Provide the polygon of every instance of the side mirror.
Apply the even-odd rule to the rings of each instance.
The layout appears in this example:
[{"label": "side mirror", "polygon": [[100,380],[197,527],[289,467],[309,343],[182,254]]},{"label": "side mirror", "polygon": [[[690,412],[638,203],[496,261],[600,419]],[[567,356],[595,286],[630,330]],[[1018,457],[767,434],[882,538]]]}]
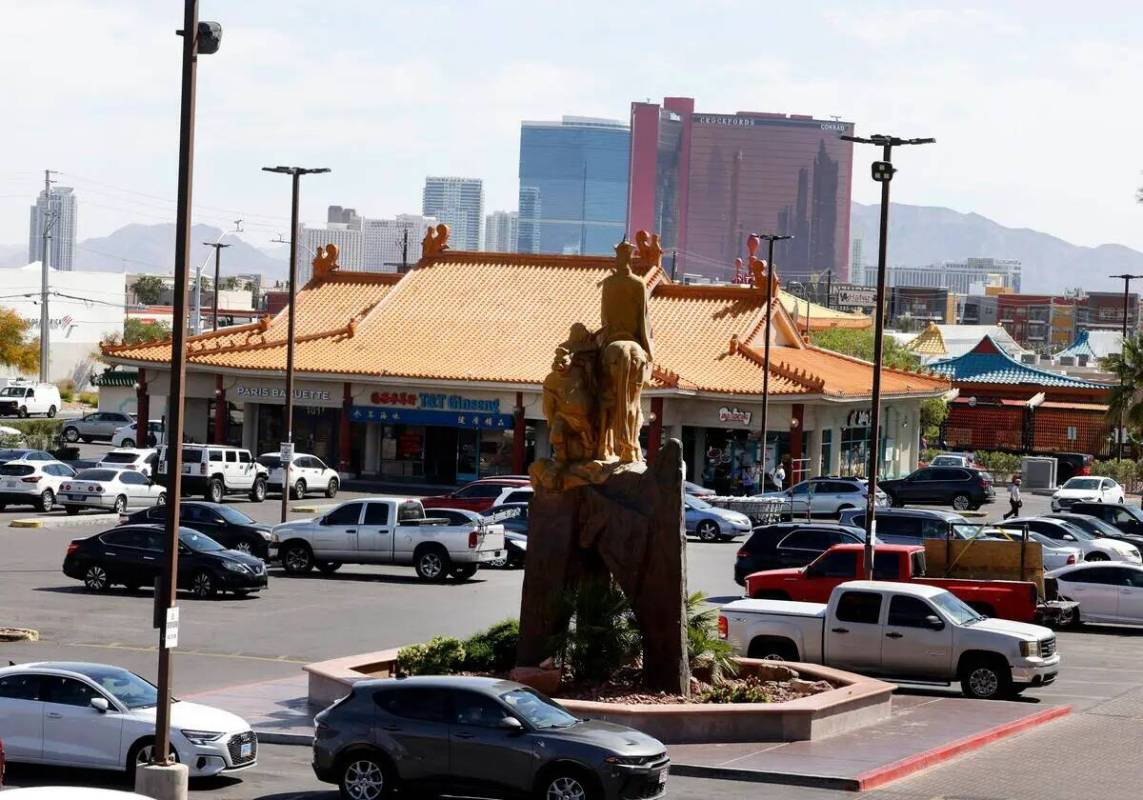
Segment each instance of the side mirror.
[{"label": "side mirror", "polygon": [[500,720],[498,727],[509,732],[516,733],[522,733],[524,730],[522,723],[514,717],[507,716]]},{"label": "side mirror", "polygon": [[1061,538],[1065,541],[1074,542],[1075,538],[1072,534],[1068,533],[1064,533]]},{"label": "side mirror", "polygon": [[110,707],[108,701],[102,697],[93,697],[90,701],[90,706],[101,714],[109,712]]},{"label": "side mirror", "polygon": [[938,631],[944,629],[945,623],[937,615],[930,615],[925,618],[925,624],[929,629]]}]

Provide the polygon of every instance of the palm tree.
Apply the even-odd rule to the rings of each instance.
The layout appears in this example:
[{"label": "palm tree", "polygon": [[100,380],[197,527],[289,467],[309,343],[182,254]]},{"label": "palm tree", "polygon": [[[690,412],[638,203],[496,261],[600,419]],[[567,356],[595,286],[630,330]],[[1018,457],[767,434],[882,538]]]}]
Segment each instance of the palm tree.
[{"label": "palm tree", "polygon": [[1103,367],[1118,378],[1119,382],[1112,390],[1109,403],[1112,418],[1122,417],[1126,428],[1136,430],[1143,429],[1143,333],[1126,339],[1123,343],[1122,353],[1112,354],[1103,359]]}]

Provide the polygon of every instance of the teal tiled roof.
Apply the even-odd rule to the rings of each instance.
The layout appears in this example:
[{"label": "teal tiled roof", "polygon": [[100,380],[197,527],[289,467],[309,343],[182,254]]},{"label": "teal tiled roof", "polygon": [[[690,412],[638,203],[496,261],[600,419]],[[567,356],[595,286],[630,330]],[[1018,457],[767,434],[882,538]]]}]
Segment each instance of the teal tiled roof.
[{"label": "teal tiled roof", "polygon": [[1007,384],[1029,384],[1046,387],[1107,388],[1106,384],[1066,376],[1020,363],[1002,351],[990,336],[986,336],[973,350],[959,357],[938,361],[928,365],[928,369],[945,376],[956,382]]}]

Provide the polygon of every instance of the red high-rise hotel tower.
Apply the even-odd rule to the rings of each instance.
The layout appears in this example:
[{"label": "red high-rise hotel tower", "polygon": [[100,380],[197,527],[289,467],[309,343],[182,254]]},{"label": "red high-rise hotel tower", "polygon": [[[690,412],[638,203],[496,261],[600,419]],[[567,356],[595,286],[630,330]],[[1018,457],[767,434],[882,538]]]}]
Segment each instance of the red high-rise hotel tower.
[{"label": "red high-rise hotel tower", "polygon": [[852,123],[794,115],[742,112],[730,115],[695,113],[692,98],[666,98],[662,104],[632,102],[628,230],[659,231],[665,251],[678,250],[678,274],[697,273],[725,280],[732,278],[734,258],[745,255],[745,239],[751,232],[792,234],[795,239],[777,244],[774,254],[780,275],[787,277],[833,271],[834,281],[848,281],[852,176],[852,144],[838,137],[855,131]]}]

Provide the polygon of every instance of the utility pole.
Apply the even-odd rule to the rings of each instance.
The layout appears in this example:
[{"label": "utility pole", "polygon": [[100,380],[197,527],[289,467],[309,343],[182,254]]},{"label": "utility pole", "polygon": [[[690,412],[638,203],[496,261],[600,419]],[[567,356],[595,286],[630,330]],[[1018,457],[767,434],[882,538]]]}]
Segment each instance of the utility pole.
[{"label": "utility pole", "polygon": [[285,522],[287,518],[289,491],[289,468],[292,462],[293,452],[293,442],[292,433],[294,394],[294,350],[297,280],[297,235],[299,220],[299,199],[300,179],[301,175],[326,173],[330,172],[330,168],[310,168],[283,166],[263,167],[262,171],[291,175],[292,181],[291,228],[289,274],[288,322],[286,364],[286,395],[284,399],[284,423],[286,439],[281,448],[283,474],[281,508],[281,522]]},{"label": "utility pole", "polygon": [[184,24],[177,34],[182,36],[181,93],[177,209],[170,381],[166,422],[166,455],[167,497],[164,537],[164,551],[158,588],[155,594],[155,627],[159,628],[158,685],[154,746],[149,767],[141,767],[136,774],[136,789],[145,789],[148,796],[166,799],[186,798],[187,768],[172,761],[170,750],[172,675],[171,646],[178,643],[166,634],[172,623],[177,638],[176,596],[178,567],[184,412],[186,352],[186,309],[192,201],[197,55],[218,52],[222,27],[216,23],[198,21],[198,0],[184,0]]},{"label": "utility pole", "polygon": [[51,175],[56,171],[45,169],[44,174],[44,184],[45,208],[41,223],[43,227],[42,235],[40,332],[40,360],[39,381],[45,382],[49,381],[49,332],[50,326],[49,307],[50,253],[51,233],[59,214],[53,211],[51,201]]},{"label": "utility pole", "polygon": [[890,183],[896,170],[891,163],[892,148],[896,146],[930,144],[936,141],[932,138],[903,139],[898,137],[876,134],[869,138],[842,135],[839,139],[859,143],[871,144],[882,147],[882,160],[872,163],[872,180],[882,183],[876,308],[875,317],[873,371],[870,417],[870,436],[865,524],[866,534],[864,559],[866,580],[873,580],[876,495],[880,453],[880,408],[885,306],[884,296],[886,279],[888,220],[890,201]]},{"label": "utility pole", "polygon": [[[1108,277],[1124,280],[1123,313],[1121,356],[1125,351],[1128,332],[1129,306],[1129,286],[1131,280],[1143,278],[1143,275],[1124,273]],[[1121,405],[1119,416],[1119,425],[1116,437],[1118,444],[1117,458],[1121,461],[1124,456],[1124,446],[1126,437],[1124,430],[1124,409]],[[1121,387],[1124,385],[1121,379]]]},{"label": "utility pole", "polygon": [[672,283],[676,281],[677,258],[678,252],[676,248],[672,253],[670,276]]},{"label": "utility pole", "polygon": [[402,252],[401,272],[406,273],[408,269],[408,224],[403,229]]},{"label": "utility pole", "polygon": [[766,265],[767,288],[766,293],[766,302],[763,386],[763,397],[761,419],[763,485],[765,481],[767,446],[768,416],[772,310],[775,294],[774,242],[792,239],[793,235],[769,234],[756,234],[750,237],[753,241],[748,240],[748,248],[752,261],[758,240],[768,241],[768,251]]},{"label": "utility pole", "polygon": [[218,324],[219,292],[220,264],[220,259],[221,249],[231,246],[228,244],[223,244],[219,242],[213,243],[204,243],[204,245],[214,248],[215,252],[215,263],[213,292],[212,315],[213,321],[212,330],[217,332]]}]

